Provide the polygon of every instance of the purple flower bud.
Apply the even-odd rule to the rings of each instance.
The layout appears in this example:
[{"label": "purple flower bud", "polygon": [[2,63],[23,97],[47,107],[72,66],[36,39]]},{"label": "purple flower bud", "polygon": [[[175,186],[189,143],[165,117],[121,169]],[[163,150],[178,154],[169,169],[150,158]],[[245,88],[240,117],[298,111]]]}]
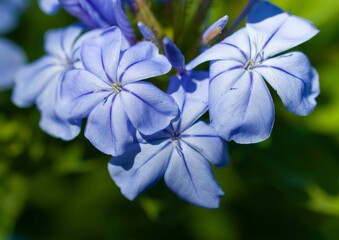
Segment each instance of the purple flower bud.
[{"label": "purple flower bud", "polygon": [[221,18],[211,25],[204,33],[202,37],[202,41],[205,45],[208,43],[221,33],[224,28],[226,25],[228,21],[229,18],[226,14],[225,16]]},{"label": "purple flower bud", "polygon": [[113,8],[116,19],[117,25],[121,30],[126,39],[128,40],[130,44],[132,44],[136,42],[136,40],[133,28],[130,23],[129,19],[128,19],[122,6],[121,0],[113,0]]},{"label": "purple flower bud", "polygon": [[88,27],[92,29],[97,28],[105,28],[116,25],[116,21],[111,0],[59,0],[60,5],[69,13],[77,18]]},{"label": "purple flower bud", "polygon": [[155,43],[157,42],[157,39],[153,31],[147,26],[143,23],[142,22],[138,22],[138,27],[141,33],[145,40]]},{"label": "purple flower bud", "polygon": [[170,38],[166,37],[163,40],[163,44],[165,52],[165,54],[167,58],[172,65],[172,66],[178,70],[179,74],[183,73],[185,68],[185,59],[182,53],[181,52]]}]

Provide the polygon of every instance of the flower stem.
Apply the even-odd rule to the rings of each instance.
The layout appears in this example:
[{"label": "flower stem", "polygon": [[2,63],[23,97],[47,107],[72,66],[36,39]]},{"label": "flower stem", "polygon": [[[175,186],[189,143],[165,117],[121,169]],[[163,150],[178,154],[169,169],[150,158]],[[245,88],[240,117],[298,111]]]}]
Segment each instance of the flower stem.
[{"label": "flower stem", "polygon": [[163,34],[162,29],[162,28],[149,7],[148,4],[146,4],[144,0],[137,0],[135,1],[137,12],[137,16],[139,21],[143,23],[150,28],[154,32],[158,39],[161,39]]},{"label": "flower stem", "polygon": [[179,40],[178,41],[181,49],[186,49],[185,53],[188,57],[189,60],[190,58],[192,53],[196,52],[197,48],[200,48],[201,32],[200,33],[201,29],[197,26],[201,26],[202,24],[206,19],[207,14],[209,10],[213,0],[201,0],[194,14],[187,25],[184,30],[184,34],[181,35]]},{"label": "flower stem", "polygon": [[225,35],[224,37],[231,35],[241,23],[244,19],[249,13],[253,7],[259,0],[248,0],[248,2],[244,9],[243,10],[233,23],[230,28],[228,28],[224,35]]}]

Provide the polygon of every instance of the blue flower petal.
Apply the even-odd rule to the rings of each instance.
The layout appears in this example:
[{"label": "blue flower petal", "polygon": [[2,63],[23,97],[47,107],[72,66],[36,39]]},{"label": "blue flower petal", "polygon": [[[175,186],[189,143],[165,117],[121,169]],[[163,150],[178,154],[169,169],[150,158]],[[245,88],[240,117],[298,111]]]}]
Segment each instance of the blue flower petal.
[{"label": "blue flower petal", "polygon": [[[112,0],[86,0],[85,2],[86,4],[84,8],[86,10],[88,10],[89,15],[92,16],[97,16],[97,18],[92,18],[96,20],[98,28],[99,27],[103,27],[116,25],[116,17],[114,13],[113,5]],[[65,0],[60,0],[63,1]]]},{"label": "blue flower petal", "polygon": [[56,78],[49,82],[49,83],[44,90],[37,100],[37,106],[41,113],[40,123],[39,124],[41,128],[50,135],[65,140],[70,140],[74,138],[79,134],[80,130],[80,120],[76,125],[72,124],[57,114],[55,106],[59,104],[59,95],[60,83],[60,79]]},{"label": "blue flower petal", "polygon": [[214,165],[218,167],[225,166],[228,162],[229,157],[228,156],[228,149],[225,141],[221,140],[219,136],[213,128],[209,126],[205,123],[200,121],[195,124],[185,131],[181,133],[181,140],[201,154],[210,162]]},{"label": "blue flower petal", "polygon": [[95,147],[104,153],[109,154],[115,156],[123,154],[126,150],[128,145],[132,143],[134,139],[135,130],[131,124],[125,111],[124,106],[121,101],[120,96],[121,95],[113,94],[103,101],[97,104],[93,110],[90,114],[88,118],[86,126],[85,135]]},{"label": "blue flower petal", "polygon": [[7,89],[13,86],[14,82],[14,75],[16,74],[20,67],[22,67],[25,61],[26,57],[24,53],[21,48],[12,42],[8,40],[1,38],[0,39],[0,70],[1,74],[0,79],[0,89]]},{"label": "blue flower petal", "polygon": [[39,0],[39,5],[40,7],[46,14],[53,15],[59,10],[60,6],[59,0]]},{"label": "blue flower petal", "polygon": [[120,59],[119,58],[121,49],[122,41],[122,36],[121,32],[118,28],[114,27],[104,32],[100,37],[92,38],[86,41],[82,47],[81,54],[81,59],[83,63],[85,69],[89,71],[97,76],[108,84],[112,84],[112,83],[117,81],[116,76],[117,67]]},{"label": "blue flower petal", "polygon": [[179,131],[183,131],[190,126],[208,110],[209,82],[208,72],[202,71],[196,72],[192,71],[185,74],[181,76],[176,76],[171,78],[171,84],[170,89],[174,90],[174,86],[175,82],[179,83],[181,86],[177,88],[177,90],[171,94],[174,99],[179,107],[180,113],[181,111],[180,118],[172,123],[172,126]]},{"label": "blue flower petal", "polygon": [[124,85],[138,81],[146,79],[165,74],[170,71],[171,65],[168,61],[166,57],[160,54],[158,48],[152,43],[145,41],[140,42],[126,50],[121,58],[121,60],[118,69],[118,73],[119,81]]},{"label": "blue flower petal", "polygon": [[314,27],[312,23],[306,20],[296,16],[291,16],[287,13],[282,13],[266,19],[264,21],[253,24],[248,23],[246,26],[250,38],[253,45],[252,48],[252,57],[258,54],[262,55],[266,58],[270,57],[294,47],[310,39],[316,35],[319,31]]},{"label": "blue flower petal", "polygon": [[245,72],[242,63],[232,60],[223,60],[219,61],[211,62],[210,71],[210,75],[209,98],[209,105],[212,112],[216,107],[210,107],[218,103],[219,100],[222,96],[230,91],[234,90],[233,87],[236,82],[240,79]]},{"label": "blue flower petal", "polygon": [[130,43],[133,44],[136,42],[136,39],[133,27],[130,22],[123,8],[121,0],[111,0],[113,3],[113,9],[115,16],[117,26],[120,28],[123,34]]},{"label": "blue flower petal", "polygon": [[44,56],[36,61],[20,69],[15,78],[15,85],[12,97],[12,101],[19,107],[26,107],[34,104],[37,98],[48,84],[51,81],[56,78],[59,78],[63,70],[63,66],[57,65],[59,64],[58,60],[52,57],[48,56]]},{"label": "blue flower petal", "polygon": [[0,33],[3,34],[8,32],[14,28],[16,26],[17,22],[17,18],[15,13],[13,13],[13,10],[8,3],[2,3],[1,1],[0,6],[0,14],[1,18],[0,25]]},{"label": "blue flower petal", "polygon": [[170,156],[173,149],[172,145],[170,141],[164,141],[157,144],[141,144],[141,152],[138,145],[135,145],[128,151],[124,155],[113,158],[108,167],[111,177],[121,190],[122,194],[127,198],[131,200],[135,199],[140,193],[152,186],[163,176],[167,167]]},{"label": "blue flower petal", "polygon": [[74,120],[79,120],[87,117],[96,105],[112,93],[111,86],[102,81],[96,76],[85,70],[71,70],[66,73],[61,88],[61,107],[68,118]]},{"label": "blue flower petal", "polygon": [[[217,100],[214,104],[210,106],[210,111],[211,123],[220,136],[229,141],[233,140],[238,143],[254,143],[262,141],[268,138],[272,130],[274,119],[274,107],[272,99],[268,89],[264,81],[260,75],[254,71],[252,72],[245,72],[239,80],[234,83],[230,90]],[[221,80],[219,84],[223,84]]]},{"label": "blue flower petal", "polygon": [[[91,38],[97,37],[101,35],[104,31],[104,29],[93,29],[95,30],[91,30],[84,33],[76,39],[72,46],[72,59],[77,60],[79,60],[81,57],[81,50],[84,43],[86,41]],[[81,61],[77,61],[75,64],[82,66],[81,67],[73,66],[76,68],[84,68]]]},{"label": "blue flower petal", "polygon": [[41,113],[41,117],[39,123],[40,128],[51,136],[62,139],[62,140],[67,141],[74,139],[75,137],[79,135],[81,129],[81,125],[80,123],[76,124],[71,124],[69,121],[64,119],[60,117],[51,109],[47,109],[47,110]]},{"label": "blue flower petal", "polygon": [[181,142],[178,151],[173,151],[165,175],[165,181],[168,187],[181,198],[195,205],[207,208],[218,208],[221,196],[223,196],[223,192],[220,188],[215,180],[208,161],[197,151],[186,144]]},{"label": "blue flower petal", "polygon": [[256,69],[277,92],[286,108],[291,112],[300,115],[306,115],[313,111],[313,110],[316,105],[315,98],[319,92],[319,84],[318,79],[314,73],[307,57],[302,52],[291,52],[265,61],[260,65]]},{"label": "blue flower petal", "polygon": [[76,41],[79,37],[84,28],[81,27],[76,25],[72,25],[72,26],[66,28],[49,30],[45,35],[45,45],[44,47],[46,52],[56,57],[65,61],[65,64],[72,64],[73,46]]},{"label": "blue flower petal", "polygon": [[5,34],[14,29],[16,26],[18,22],[19,15],[25,8],[27,4],[26,0],[1,0],[0,3],[0,20],[1,18],[0,25],[0,34]]},{"label": "blue flower petal", "polygon": [[192,60],[189,64],[186,65],[186,69],[189,70],[204,62],[214,60],[234,60],[240,62],[245,62],[249,57],[250,50],[251,48],[250,43],[246,29],[243,28],[209,49],[202,53],[196,58]]},{"label": "blue flower petal", "polygon": [[[78,91],[66,88],[62,90],[60,85],[66,72],[70,69],[80,66],[79,61],[79,53],[80,47],[76,41],[80,38],[82,42],[86,39],[98,33],[95,30],[80,37],[83,27],[74,25],[63,29],[51,30],[46,35],[45,48],[48,54],[43,57],[32,64],[26,66],[20,70],[16,76],[16,83],[12,98],[15,104],[19,106],[29,106],[35,102],[41,113],[40,125],[42,129],[51,135],[65,140],[69,140],[73,138],[79,133],[82,116],[71,116],[73,110],[80,111],[84,111],[80,113],[89,115],[88,111],[84,113],[89,104],[78,104],[79,108],[75,109],[72,108],[75,104],[73,100],[74,95],[83,93],[87,89],[84,87],[76,88]],[[102,82],[95,85],[94,91],[99,88],[99,92],[103,90]],[[69,95],[60,101],[61,90]],[[75,83],[68,83],[73,88]],[[104,85],[104,88],[110,88],[110,86]],[[71,79],[74,80],[74,76],[71,75]]]},{"label": "blue flower petal", "polygon": [[65,140],[69,140],[75,137],[80,131],[80,119],[72,119],[72,125],[68,120],[69,117],[63,109],[59,100],[60,95],[60,85],[65,73],[75,65],[78,60],[75,53],[78,49],[74,49],[76,42],[82,31],[82,27],[76,26],[71,26],[63,29],[52,30],[47,33],[45,47],[48,54],[31,64],[26,66],[20,70],[16,76],[16,84],[12,98],[15,104],[19,106],[28,106],[35,102],[41,113],[41,119],[40,124],[41,128],[53,136],[61,138]]},{"label": "blue flower petal", "polygon": [[106,28],[111,26],[116,25],[115,15],[113,9],[113,4],[111,0],[59,0],[62,7],[68,12],[80,20],[87,26],[90,28]]},{"label": "blue flower petal", "polygon": [[247,23],[257,23],[266,19],[267,18],[272,17],[283,12],[283,10],[277,6],[269,2],[265,1],[259,1],[252,8],[247,20]]},{"label": "blue flower petal", "polygon": [[128,116],[134,127],[142,133],[148,135],[153,134],[167,127],[173,119],[177,116],[178,112],[178,108],[175,102],[171,97],[160,90],[152,84],[145,82],[135,82],[135,83],[124,86],[123,90],[120,94]]}]

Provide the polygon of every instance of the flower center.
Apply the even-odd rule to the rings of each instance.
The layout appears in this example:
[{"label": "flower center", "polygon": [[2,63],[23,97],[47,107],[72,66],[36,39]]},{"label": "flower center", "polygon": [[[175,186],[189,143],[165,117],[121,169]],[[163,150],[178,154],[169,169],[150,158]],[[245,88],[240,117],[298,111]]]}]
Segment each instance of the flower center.
[{"label": "flower center", "polygon": [[176,141],[181,139],[181,135],[180,132],[176,131],[174,132],[172,132],[171,135],[171,139],[172,141]]},{"label": "flower center", "polygon": [[115,82],[114,84],[113,82],[112,88],[113,92],[118,93],[120,93],[122,90],[122,84],[119,82]]},{"label": "flower center", "polygon": [[252,59],[248,60],[247,60],[244,65],[244,69],[247,71],[251,71],[255,68],[256,64],[256,62]]}]

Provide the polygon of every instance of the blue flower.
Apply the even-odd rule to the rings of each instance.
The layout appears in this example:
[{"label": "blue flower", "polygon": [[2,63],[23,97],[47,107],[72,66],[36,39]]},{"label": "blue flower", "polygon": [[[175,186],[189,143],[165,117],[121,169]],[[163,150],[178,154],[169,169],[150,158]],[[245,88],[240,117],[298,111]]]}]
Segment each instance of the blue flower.
[{"label": "blue flower", "polygon": [[[228,160],[227,146],[219,137],[213,128],[201,121],[194,123],[198,118],[207,111],[208,89],[208,74],[204,73],[194,73],[194,75],[185,74],[185,80],[178,76],[172,78],[170,83],[176,85],[170,88],[175,91],[171,94],[179,106],[180,112],[180,118],[173,121],[169,127],[151,136],[147,136],[139,135],[139,144],[132,145],[128,151],[123,155],[112,159],[108,166],[111,177],[119,187],[123,195],[127,198],[131,200],[135,199],[139,194],[153,185],[164,176],[166,185],[181,198],[191,203],[202,207],[211,208],[217,208],[223,193],[214,178],[210,165],[211,163],[219,167],[225,165]],[[188,84],[195,84],[196,89],[192,92],[187,92],[184,87]]]},{"label": "blue flower", "polygon": [[135,43],[135,37],[133,28],[130,23],[127,17],[123,8],[123,2],[127,0],[39,0],[40,6],[43,11],[48,14],[55,14],[61,6],[69,13],[77,18],[86,26],[91,29],[100,28],[107,28],[113,26],[119,26],[127,40],[131,43]]},{"label": "blue flower", "polygon": [[277,56],[276,55],[300,44],[312,38],[318,31],[311,23],[303,19],[284,12],[267,2],[261,2],[250,15],[246,28],[241,29],[229,37],[204,52],[190,63],[186,68],[191,69],[203,62],[212,60],[210,68],[210,117],[212,125],[225,140],[233,140],[239,143],[254,143],[267,139],[272,131],[274,119],[274,107],[272,98],[266,85],[264,79],[276,90],[287,110],[298,115],[307,115],[313,110],[316,104],[315,98],[319,93],[319,81],[317,73],[311,66],[307,57],[302,52],[292,52]]},{"label": "blue flower", "polygon": [[46,132],[53,136],[61,138],[65,140],[69,140],[77,136],[80,130],[80,123],[71,124],[63,117],[62,110],[58,111],[59,104],[60,84],[65,73],[72,68],[82,67],[79,58],[79,53],[82,42],[86,39],[99,34],[99,30],[87,33],[80,37],[83,29],[78,26],[72,26],[64,29],[52,30],[47,32],[45,40],[45,50],[47,54],[36,61],[22,68],[15,77],[15,85],[12,97],[12,101],[19,107],[27,107],[36,103],[41,113],[40,126]]},{"label": "blue flower", "polygon": [[19,15],[25,8],[27,4],[27,0],[1,0],[0,3],[0,34],[8,33],[10,31],[17,25]]},{"label": "blue flower", "polygon": [[61,6],[68,12],[83,22],[87,26],[90,28],[102,28],[111,26],[116,25],[116,20],[113,7],[113,0],[39,0],[40,7],[45,13],[50,14],[54,14],[58,11]]},{"label": "blue flower", "polygon": [[102,28],[111,26],[116,25],[116,21],[115,16],[113,9],[113,0],[39,0],[40,7],[45,13],[50,14],[54,14],[58,11],[61,6],[67,11],[71,14],[79,19],[86,25],[91,28]]},{"label": "blue flower", "polygon": [[100,36],[85,42],[82,49],[82,61],[86,70],[74,70],[67,73],[62,88],[63,106],[68,115],[70,120],[76,121],[88,117],[85,135],[92,143],[96,147],[103,152],[114,156],[122,154],[134,140],[136,130],[146,134],[152,134],[166,128],[172,119],[178,115],[178,108],[173,99],[150,83],[139,81],[167,73],[172,67],[164,56],[159,54],[156,46],[149,42],[142,42],[130,47],[122,35],[120,29],[116,27],[109,28]]},{"label": "blue flower", "polygon": [[0,38],[0,74],[1,72],[0,79],[0,89],[7,89],[13,86],[14,81],[13,80],[15,74],[18,70],[18,69],[24,65],[26,57],[24,53],[21,48],[12,42],[3,38]]}]

